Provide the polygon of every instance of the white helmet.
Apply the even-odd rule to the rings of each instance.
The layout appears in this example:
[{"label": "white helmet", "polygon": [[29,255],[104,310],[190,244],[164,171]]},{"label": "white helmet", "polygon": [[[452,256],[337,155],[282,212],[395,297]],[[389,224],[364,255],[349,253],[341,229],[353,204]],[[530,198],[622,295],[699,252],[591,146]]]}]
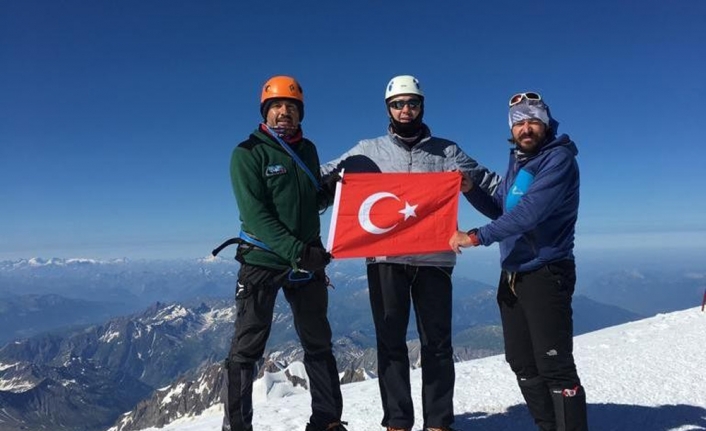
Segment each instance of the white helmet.
[{"label": "white helmet", "polygon": [[404,94],[414,94],[424,98],[424,94],[420,86],[419,80],[413,76],[409,75],[401,75],[392,78],[386,87],[385,98],[386,101],[393,97]]}]

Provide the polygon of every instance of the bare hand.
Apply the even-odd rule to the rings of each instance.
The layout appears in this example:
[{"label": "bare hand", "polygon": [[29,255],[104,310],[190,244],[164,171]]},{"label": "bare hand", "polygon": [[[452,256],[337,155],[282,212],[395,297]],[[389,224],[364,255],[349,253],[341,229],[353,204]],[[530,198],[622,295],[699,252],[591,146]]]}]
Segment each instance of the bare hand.
[{"label": "bare hand", "polygon": [[456,231],[449,240],[449,244],[451,248],[457,255],[462,253],[460,249],[462,247],[469,247],[473,245],[470,236],[466,232],[460,231]]}]

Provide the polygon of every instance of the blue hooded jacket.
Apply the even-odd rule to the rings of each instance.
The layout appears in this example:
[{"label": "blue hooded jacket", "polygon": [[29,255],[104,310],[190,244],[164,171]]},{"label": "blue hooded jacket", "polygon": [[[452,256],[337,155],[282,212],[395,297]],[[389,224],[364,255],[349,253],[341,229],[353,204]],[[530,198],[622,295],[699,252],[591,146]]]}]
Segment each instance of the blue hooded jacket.
[{"label": "blue hooded jacket", "polygon": [[508,169],[494,196],[490,196],[476,186],[466,195],[476,209],[494,221],[478,229],[478,236],[481,243],[486,246],[499,241],[502,269],[513,272],[520,272],[534,270],[549,263],[565,259],[573,259],[574,236],[579,204],[579,171],[576,159],[577,148],[567,135],[563,134],[544,143],[536,154],[519,154],[516,149],[512,150]]}]

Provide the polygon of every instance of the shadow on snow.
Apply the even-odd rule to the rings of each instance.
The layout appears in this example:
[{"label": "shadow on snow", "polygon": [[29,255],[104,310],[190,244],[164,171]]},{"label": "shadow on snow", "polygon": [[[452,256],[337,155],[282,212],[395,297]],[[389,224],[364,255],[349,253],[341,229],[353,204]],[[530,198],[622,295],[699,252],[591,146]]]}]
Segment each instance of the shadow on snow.
[{"label": "shadow on snow", "polygon": [[[706,408],[698,406],[686,405],[666,405],[654,407],[619,404],[588,404],[588,417],[589,429],[604,431],[666,431],[678,429],[685,426],[684,430],[706,430]],[[489,415],[481,412],[467,413],[456,415],[454,427],[460,431],[473,430],[518,431],[537,431],[525,405],[521,404],[510,407],[506,413]]]}]

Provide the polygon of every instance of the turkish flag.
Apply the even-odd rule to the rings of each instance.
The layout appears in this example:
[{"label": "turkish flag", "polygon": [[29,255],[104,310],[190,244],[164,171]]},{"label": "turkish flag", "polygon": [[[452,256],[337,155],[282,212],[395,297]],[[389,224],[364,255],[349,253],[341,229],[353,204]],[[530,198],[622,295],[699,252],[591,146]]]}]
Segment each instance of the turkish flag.
[{"label": "turkish flag", "polygon": [[337,187],[328,239],[327,249],[336,258],[346,258],[421,254],[445,251],[450,251],[449,240],[457,227],[458,198],[460,191],[461,175],[457,172],[432,173],[345,173]]}]

